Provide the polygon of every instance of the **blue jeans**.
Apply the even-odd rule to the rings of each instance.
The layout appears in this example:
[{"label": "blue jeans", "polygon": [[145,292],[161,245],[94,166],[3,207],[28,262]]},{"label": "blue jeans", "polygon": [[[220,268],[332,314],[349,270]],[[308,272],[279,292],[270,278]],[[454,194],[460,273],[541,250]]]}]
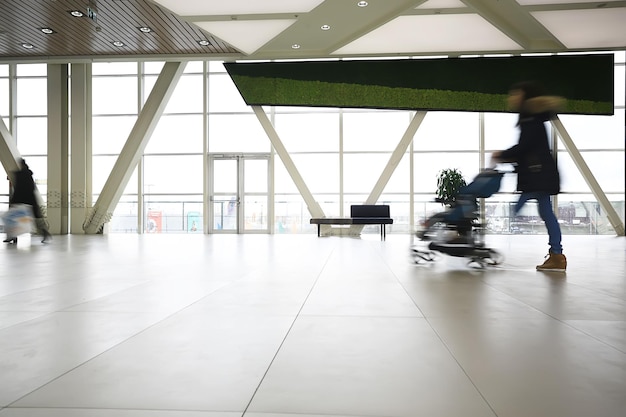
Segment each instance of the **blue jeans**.
[{"label": "blue jeans", "polygon": [[515,214],[517,214],[527,201],[533,199],[537,200],[539,214],[544,222],[548,232],[550,251],[555,254],[561,254],[562,252],[561,240],[562,236],[560,227],[551,206],[550,195],[545,192],[523,192],[520,197],[515,206]]}]

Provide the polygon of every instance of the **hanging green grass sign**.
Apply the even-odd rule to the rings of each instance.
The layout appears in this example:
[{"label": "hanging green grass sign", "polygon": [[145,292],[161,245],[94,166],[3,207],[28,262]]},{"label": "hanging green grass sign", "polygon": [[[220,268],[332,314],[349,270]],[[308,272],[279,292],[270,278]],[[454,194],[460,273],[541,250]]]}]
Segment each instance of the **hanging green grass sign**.
[{"label": "hanging green grass sign", "polygon": [[418,59],[241,63],[226,63],[225,66],[247,105],[297,106],[458,111],[504,112],[509,87],[516,82],[531,80],[542,82],[548,94],[563,96],[567,101],[564,114],[581,114],[612,115],[614,110],[614,63],[612,54],[564,55],[521,57]]}]

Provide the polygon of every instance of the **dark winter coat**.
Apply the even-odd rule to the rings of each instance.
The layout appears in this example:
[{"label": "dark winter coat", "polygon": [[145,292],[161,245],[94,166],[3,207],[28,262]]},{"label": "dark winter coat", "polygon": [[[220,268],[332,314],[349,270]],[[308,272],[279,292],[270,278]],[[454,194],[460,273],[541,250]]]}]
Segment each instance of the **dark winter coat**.
[{"label": "dark winter coat", "polygon": [[518,144],[500,153],[500,159],[516,163],[516,171],[518,175],[517,190],[523,192],[546,192],[552,195],[560,193],[560,178],[556,163],[550,150],[547,132],[544,123],[550,119],[563,104],[563,99],[557,97],[541,96],[524,101],[519,117],[519,124],[520,134]]},{"label": "dark winter coat", "polygon": [[26,204],[32,206],[33,211],[36,218],[42,217],[40,212],[39,203],[36,194],[36,185],[34,181],[32,171],[27,167],[23,167],[21,170],[13,172],[12,179],[12,183],[13,189],[9,201],[10,205],[15,204]]}]

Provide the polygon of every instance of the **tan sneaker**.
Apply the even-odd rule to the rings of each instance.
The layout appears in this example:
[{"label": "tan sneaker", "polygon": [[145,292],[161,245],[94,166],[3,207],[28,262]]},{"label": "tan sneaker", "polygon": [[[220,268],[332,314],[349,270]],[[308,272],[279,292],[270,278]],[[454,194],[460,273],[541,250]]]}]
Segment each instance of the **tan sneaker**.
[{"label": "tan sneaker", "polygon": [[565,272],[567,265],[567,260],[565,255],[561,254],[555,254],[551,252],[547,255],[547,258],[543,264],[535,267],[539,271],[554,271]]}]

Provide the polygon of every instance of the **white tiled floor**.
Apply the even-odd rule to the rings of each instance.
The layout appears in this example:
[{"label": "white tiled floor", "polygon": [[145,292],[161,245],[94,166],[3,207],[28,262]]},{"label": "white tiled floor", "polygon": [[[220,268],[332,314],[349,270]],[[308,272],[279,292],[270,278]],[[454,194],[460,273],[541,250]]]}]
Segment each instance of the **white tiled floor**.
[{"label": "white tiled floor", "polygon": [[49,246],[27,238],[0,248],[0,417],[240,417],[417,417],[621,417],[626,409],[626,238],[610,236],[564,236],[568,273],[540,273],[533,269],[547,251],[546,236],[488,236],[488,242],[507,256],[502,266],[485,270],[468,269],[463,259],[444,257],[429,265],[414,265],[409,257],[410,235],[389,235],[384,243],[375,235],[364,235],[361,239],[299,235],[101,235],[95,236],[57,236]]}]

